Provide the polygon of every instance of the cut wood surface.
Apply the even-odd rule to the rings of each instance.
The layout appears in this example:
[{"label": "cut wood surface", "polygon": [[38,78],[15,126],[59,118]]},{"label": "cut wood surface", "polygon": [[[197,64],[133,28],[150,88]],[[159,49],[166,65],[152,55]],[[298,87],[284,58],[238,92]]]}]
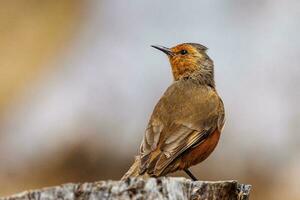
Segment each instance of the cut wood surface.
[{"label": "cut wood surface", "polygon": [[129,199],[169,199],[174,200],[195,199],[200,200],[205,199],[209,200],[212,199],[217,200],[221,199],[232,200],[244,200],[249,199],[250,190],[251,186],[249,185],[240,184],[236,181],[218,181],[214,182],[202,181],[192,181],[188,179],[182,178],[160,177],[162,178],[151,178],[147,179],[137,178],[129,178],[123,181],[102,181],[90,183],[70,183],[52,187],[27,191],[14,195],[8,197],[0,198],[0,200],[39,200],[62,199],[68,200],[79,199],[81,200],[120,199],[124,200]]}]

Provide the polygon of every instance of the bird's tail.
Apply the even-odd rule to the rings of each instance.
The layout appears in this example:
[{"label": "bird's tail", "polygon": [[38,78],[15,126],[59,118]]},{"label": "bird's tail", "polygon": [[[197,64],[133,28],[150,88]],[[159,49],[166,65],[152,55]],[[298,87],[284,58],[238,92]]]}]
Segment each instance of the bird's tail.
[{"label": "bird's tail", "polygon": [[122,180],[124,180],[129,177],[137,177],[139,176],[145,178],[149,177],[150,176],[146,173],[141,175],[140,173],[139,175],[140,161],[140,157],[138,156],[136,156],[135,160],[131,167],[130,168],[124,175],[121,179]]}]

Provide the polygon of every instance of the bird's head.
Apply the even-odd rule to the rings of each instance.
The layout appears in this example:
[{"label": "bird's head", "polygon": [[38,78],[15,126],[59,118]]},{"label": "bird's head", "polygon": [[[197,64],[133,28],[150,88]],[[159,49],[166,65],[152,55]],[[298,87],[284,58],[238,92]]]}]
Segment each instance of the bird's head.
[{"label": "bird's head", "polygon": [[180,80],[178,79],[194,76],[208,77],[213,79],[213,62],[206,53],[207,48],[201,44],[191,43],[183,43],[170,48],[165,47],[161,46],[156,46],[151,46],[165,53],[169,58],[172,69],[174,80]]}]

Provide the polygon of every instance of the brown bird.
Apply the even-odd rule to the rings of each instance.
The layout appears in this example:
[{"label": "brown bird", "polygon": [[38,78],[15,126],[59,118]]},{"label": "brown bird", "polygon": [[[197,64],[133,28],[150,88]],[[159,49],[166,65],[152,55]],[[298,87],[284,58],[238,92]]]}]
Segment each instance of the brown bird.
[{"label": "brown bird", "polygon": [[151,46],[163,52],[168,56],[172,69],[174,81],[168,88],[155,107],[145,132],[143,140],[140,147],[140,151],[133,164],[126,174],[121,178],[124,179],[131,176],[156,177],[165,175],[178,170],[184,170],[193,180],[197,180],[188,169],[189,167],[197,164],[206,159],[216,147],[225,121],[225,116],[223,103],[216,90],[214,78],[214,67],[213,62],[206,53],[207,48],[202,45],[194,43],[183,43],[171,48],[167,48],[162,46]]}]

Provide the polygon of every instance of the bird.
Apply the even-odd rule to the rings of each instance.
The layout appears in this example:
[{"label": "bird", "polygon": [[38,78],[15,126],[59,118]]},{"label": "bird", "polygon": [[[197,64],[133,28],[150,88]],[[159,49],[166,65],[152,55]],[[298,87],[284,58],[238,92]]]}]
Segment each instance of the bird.
[{"label": "bird", "polygon": [[154,109],[147,126],[139,150],[139,152],[130,168],[120,180],[124,180],[130,177],[143,177],[143,178],[164,176],[170,173],[181,170],[185,171],[192,180],[196,181],[197,179],[191,172],[189,168],[205,160],[213,151],[217,145],[225,122],[225,114],[224,105],[222,100],[217,92],[214,77],[214,66],[213,61],[207,54],[208,48],[198,43],[182,43],[170,48],[158,45],[150,46],[166,54],[169,60],[173,77],[173,81],[159,100]]}]

